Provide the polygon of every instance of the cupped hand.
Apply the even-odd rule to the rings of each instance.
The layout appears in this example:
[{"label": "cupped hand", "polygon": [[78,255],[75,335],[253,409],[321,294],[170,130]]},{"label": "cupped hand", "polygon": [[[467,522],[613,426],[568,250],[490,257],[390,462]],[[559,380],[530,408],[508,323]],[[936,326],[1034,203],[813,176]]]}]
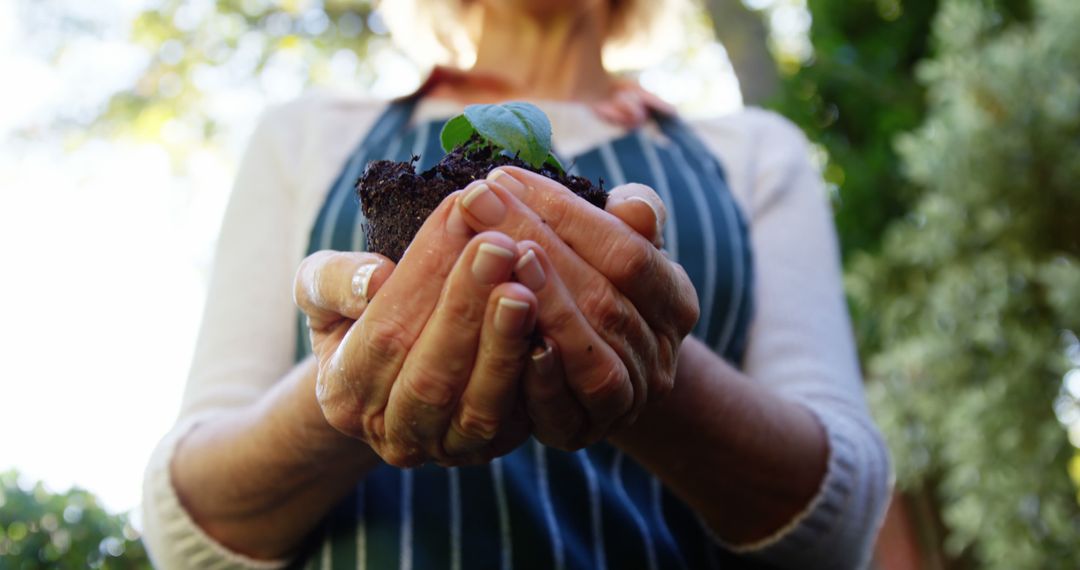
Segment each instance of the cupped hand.
[{"label": "cupped hand", "polygon": [[699,311],[696,293],[684,270],[658,249],[664,206],[650,189],[640,185],[619,189],[608,206],[619,216],[595,208],[555,181],[523,169],[503,167],[492,172],[488,179],[468,186],[459,203],[467,223],[477,231],[497,230],[520,242],[522,260],[532,251],[546,277],[547,284],[536,291],[539,302],[538,328],[547,338],[548,350],[538,351],[524,384],[528,409],[537,438],[550,446],[572,449],[593,443],[632,421],[645,404],[661,397],[672,389],[680,344],[697,321]]},{"label": "cupped hand", "polygon": [[[504,234],[489,231],[475,235],[453,206],[459,197],[455,193],[430,215],[397,267],[387,258],[371,253],[317,252],[304,260],[296,277],[295,301],[309,318],[313,350],[318,360],[317,398],[329,425],[366,443],[385,461],[401,468],[432,460],[445,464],[478,463],[509,452],[529,436],[529,418],[518,407],[518,388],[537,314],[537,297],[527,285],[510,281],[514,266],[519,263],[517,243]],[[530,285],[544,287],[543,275]]]}]

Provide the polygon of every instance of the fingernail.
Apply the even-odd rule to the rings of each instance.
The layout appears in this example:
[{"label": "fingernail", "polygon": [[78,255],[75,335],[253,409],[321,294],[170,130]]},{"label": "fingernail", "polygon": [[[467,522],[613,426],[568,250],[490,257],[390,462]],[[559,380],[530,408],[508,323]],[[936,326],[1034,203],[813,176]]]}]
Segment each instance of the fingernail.
[{"label": "fingernail", "polygon": [[475,278],[481,282],[487,284],[496,283],[505,280],[509,273],[510,265],[515,256],[512,251],[490,243],[482,243],[478,248],[471,268]]},{"label": "fingernail", "polygon": [[656,235],[653,237],[658,237],[662,234],[661,221],[659,213],[653,203],[646,199],[639,196],[631,196],[626,198],[627,201],[634,201],[643,203],[648,206],[650,210],[652,210],[654,218],[654,222],[656,230]]},{"label": "fingernail", "polygon": [[463,206],[484,225],[495,226],[502,222],[506,214],[506,207],[502,202],[490,189],[485,183],[480,183],[465,195],[462,201]]},{"label": "fingernail", "polygon": [[374,260],[366,262],[357,269],[352,278],[351,284],[353,294],[366,300],[370,300],[368,294],[370,283],[374,273],[378,269],[381,264],[381,260]]},{"label": "fingernail", "polygon": [[543,339],[543,344],[534,348],[531,354],[531,360],[534,370],[541,376],[546,376],[553,370],[554,362],[554,351],[547,339]]},{"label": "fingernail", "polygon": [[505,297],[498,299],[498,304],[494,318],[494,326],[499,333],[508,336],[517,336],[524,334],[530,309],[530,304],[522,301]]},{"label": "fingernail", "polygon": [[487,180],[498,184],[503,188],[513,193],[517,193],[524,190],[525,186],[515,178],[499,168],[490,172],[486,179]]},{"label": "fingernail", "polygon": [[520,259],[515,266],[514,271],[517,277],[518,281],[533,291],[538,291],[543,288],[546,283],[546,275],[534,251],[530,248]]}]

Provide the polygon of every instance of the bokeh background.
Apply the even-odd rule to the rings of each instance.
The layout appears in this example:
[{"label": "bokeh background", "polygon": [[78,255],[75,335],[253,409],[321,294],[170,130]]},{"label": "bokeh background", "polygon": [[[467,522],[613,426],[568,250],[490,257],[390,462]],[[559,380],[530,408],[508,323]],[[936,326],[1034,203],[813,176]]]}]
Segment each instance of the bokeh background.
[{"label": "bokeh background", "polygon": [[[677,45],[637,74],[641,82],[691,115],[732,113],[745,104],[775,108],[805,129],[827,182],[843,246],[847,286],[873,411],[894,453],[898,490],[879,543],[876,564],[881,570],[1080,568],[1080,194],[1080,3],[1075,0],[699,0]],[[0,0],[0,312],[6,325],[0,335],[0,568],[79,567],[138,568],[148,564],[137,534],[141,471],[155,442],[174,420],[199,320],[209,264],[237,158],[261,110],[312,89],[336,89],[384,99],[411,91],[427,71],[394,48],[381,17],[368,0]]]}]

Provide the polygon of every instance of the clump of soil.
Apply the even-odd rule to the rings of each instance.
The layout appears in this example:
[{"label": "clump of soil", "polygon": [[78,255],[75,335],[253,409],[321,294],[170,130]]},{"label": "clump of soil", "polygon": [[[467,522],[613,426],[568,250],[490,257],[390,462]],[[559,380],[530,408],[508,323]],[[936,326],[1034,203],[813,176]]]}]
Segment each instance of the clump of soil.
[{"label": "clump of soil", "polygon": [[546,165],[540,169],[533,168],[518,158],[507,156],[488,146],[471,144],[456,148],[432,168],[420,174],[416,173],[414,163],[420,159],[415,155],[410,162],[398,162],[383,160],[370,162],[356,185],[366,223],[367,251],[379,253],[397,262],[426,219],[445,197],[474,181],[485,178],[493,168],[509,165],[528,169],[554,179],[599,208],[604,208],[606,197],[602,179],[598,186],[583,177],[564,174]]}]

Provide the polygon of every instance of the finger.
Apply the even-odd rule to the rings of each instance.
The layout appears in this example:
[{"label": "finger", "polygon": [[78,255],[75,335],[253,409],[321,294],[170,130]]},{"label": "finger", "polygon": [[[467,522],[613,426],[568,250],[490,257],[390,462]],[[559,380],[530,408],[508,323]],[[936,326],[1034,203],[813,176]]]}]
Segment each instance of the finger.
[{"label": "finger", "polygon": [[647,117],[647,112],[644,103],[639,95],[632,90],[621,90],[616,93],[613,103],[619,108],[625,119],[628,128],[635,128],[644,123]]},{"label": "finger", "polygon": [[385,414],[387,436],[394,444],[428,456],[443,456],[442,441],[452,414],[474,368],[481,331],[492,290],[510,278],[517,258],[516,244],[507,236],[494,232],[486,232],[475,237],[462,252],[446,281],[437,306],[405,361],[400,374],[392,386]]},{"label": "finger", "polygon": [[519,382],[528,354],[536,319],[536,297],[527,287],[519,283],[504,283],[492,291],[480,337],[479,349],[468,384],[462,394],[444,441],[444,452],[450,456],[460,456],[481,450],[492,442],[507,422],[519,394]]},{"label": "finger", "polygon": [[321,361],[325,361],[329,351],[335,350],[356,319],[362,315],[371,296],[375,294],[393,271],[394,263],[385,257],[374,253],[322,251],[308,256],[301,263],[294,281],[294,303],[307,315],[312,351]]},{"label": "finger", "polygon": [[677,109],[670,103],[661,98],[655,94],[647,90],[639,84],[635,83],[631,88],[647,107],[664,115],[673,116],[677,114]]},{"label": "finger", "polygon": [[593,112],[606,122],[622,126],[622,117],[615,105],[607,101],[603,101],[592,104],[592,108]]},{"label": "finger", "polygon": [[672,116],[677,114],[677,110],[674,106],[650,91],[646,90],[641,84],[634,80],[630,79],[618,80],[615,87],[621,92],[633,92],[636,96],[642,100],[646,107],[663,114]]},{"label": "finger", "polygon": [[[535,213],[585,264],[599,272],[629,299],[650,325],[666,329],[672,326],[680,332],[689,331],[697,321],[696,304],[688,302],[674,304],[669,302],[657,303],[657,299],[697,299],[692,283],[682,277],[682,273],[671,270],[670,261],[643,237],[609,213],[592,206],[560,184],[544,176],[517,167],[499,167],[488,176],[487,185],[510,194]],[[476,229],[499,229],[517,239],[535,239],[518,235],[519,227],[502,219],[495,223],[466,213],[465,220]],[[563,251],[537,239],[561,268],[567,261]],[[505,195],[499,195],[504,202],[511,203]],[[571,289],[578,291],[577,284],[570,283]],[[563,271],[564,278],[571,279],[571,275]]]},{"label": "finger", "polygon": [[[589,339],[601,338],[606,351],[609,347],[619,358],[630,375],[635,411],[639,408],[647,394],[647,366],[651,348],[644,345],[653,335],[635,306],[600,273],[586,262],[548,226],[547,222],[496,182],[478,181],[466,188],[460,203],[467,223],[495,225],[522,242],[535,242],[537,255],[545,255],[544,273],[556,274],[553,302],[549,303],[541,299],[542,322],[544,312],[562,311],[561,321],[549,321],[563,324],[584,323],[593,335]],[[578,372],[593,372],[587,364],[594,361],[586,355],[580,371],[567,371],[574,382],[582,382],[585,391],[594,386],[590,382],[613,383],[606,388],[614,390],[618,377],[594,378],[588,375],[578,379]],[[602,212],[624,233],[638,240],[643,239],[612,216]],[[593,344],[569,344],[557,338],[564,350]],[[651,244],[641,241],[639,247],[655,250]],[[631,340],[642,341],[642,346],[630,346]],[[607,422],[609,411],[602,414]],[[593,206],[586,204],[587,208],[600,211]],[[553,325],[547,323],[545,331]],[[577,330],[575,325],[567,330]],[[614,375],[615,369],[607,369]]]},{"label": "finger", "polygon": [[[336,377],[348,382],[346,391],[328,391],[320,394],[320,402],[335,415],[336,426],[347,433],[355,434],[377,448],[385,438],[384,412],[392,386],[410,350],[435,307],[446,277],[473,234],[454,207],[460,193],[453,193],[436,208],[421,227],[407,252],[370,300],[362,315],[348,330],[324,367]],[[329,402],[335,397],[341,402]]]},{"label": "finger", "polygon": [[490,463],[493,459],[510,453],[531,437],[531,423],[520,398],[514,403],[513,410],[493,440],[485,446],[463,455],[445,457],[439,461],[439,465],[446,466],[477,465]]},{"label": "finger", "polygon": [[[533,241],[552,259],[567,287],[576,292],[605,287],[606,278],[577,254],[572,245],[565,242],[550,227],[552,221],[543,218],[517,198],[514,194],[505,189],[497,179],[474,182],[466,188],[459,207],[463,210],[466,223],[480,227],[492,226],[520,241]],[[615,224],[626,230],[624,223],[605,213]],[[635,232],[627,230],[626,234],[642,239]],[[597,209],[589,204],[589,208]]]},{"label": "finger", "polygon": [[370,299],[380,288],[393,271],[395,264],[387,258],[379,254],[363,252],[341,252],[325,250],[313,253],[301,262],[294,280],[294,302],[308,317],[310,327],[314,330],[325,330],[343,319],[356,320],[361,316]]},{"label": "finger", "polygon": [[539,308],[537,329],[544,335],[553,340],[552,344],[560,349],[561,371],[567,381],[569,392],[585,411],[593,434],[601,434],[626,415],[634,416],[643,404],[646,391],[644,374],[638,359],[621,345],[619,351],[600,335],[578,307],[566,286],[542,247],[535,242],[525,241],[518,244],[522,251],[532,251],[536,262],[547,277],[546,285],[536,292]]},{"label": "finger", "polygon": [[579,449],[586,444],[584,440],[587,423],[586,412],[570,392],[564,374],[557,344],[551,337],[544,337],[543,344],[532,351],[524,376],[523,387],[527,411],[533,423],[533,436],[546,445],[568,451]]},{"label": "finger", "polygon": [[605,210],[621,220],[658,247],[663,247],[663,229],[666,224],[666,209],[656,192],[646,186],[639,184],[625,184],[612,189],[608,195]]},{"label": "finger", "polygon": [[484,462],[490,461],[491,458],[503,456],[513,451],[528,439],[532,433],[532,425],[524,406],[523,400],[519,397],[515,404],[508,421],[485,452],[487,455]]},{"label": "finger", "polygon": [[616,101],[612,100],[601,101],[592,105],[593,110],[600,118],[609,123],[625,129],[631,129],[636,126],[633,122],[633,118],[626,113]]}]

